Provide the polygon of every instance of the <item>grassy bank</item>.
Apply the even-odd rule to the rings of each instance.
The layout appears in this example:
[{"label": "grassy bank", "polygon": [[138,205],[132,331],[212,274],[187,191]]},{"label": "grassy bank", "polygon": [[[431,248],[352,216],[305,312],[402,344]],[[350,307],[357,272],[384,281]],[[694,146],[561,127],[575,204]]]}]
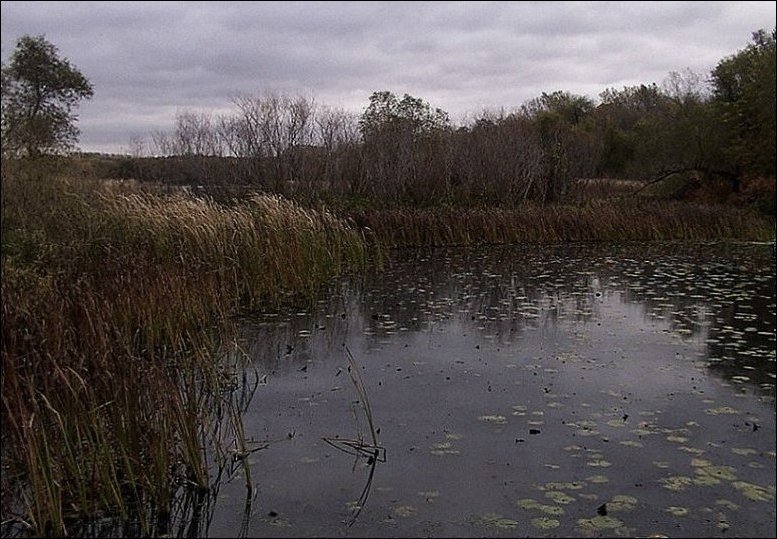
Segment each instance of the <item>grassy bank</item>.
[{"label": "grassy bank", "polygon": [[230,206],[184,195],[164,196],[30,174],[2,178],[2,460],[3,518],[19,518],[39,533],[65,533],[70,517],[104,515],[140,520],[141,528],[149,529],[147,506],[168,513],[180,489],[208,487],[205,447],[225,441],[213,439],[215,417],[223,417],[222,389],[232,383],[229,366],[217,360],[229,330],[229,317],[240,309],[278,303],[291,294],[309,292],[330,276],[364,264],[364,240],[354,228],[329,213],[310,211],[282,198],[258,195]]},{"label": "grassy bank", "polygon": [[358,210],[350,215],[357,225],[368,228],[378,243],[386,247],[522,243],[553,243],[573,241],[642,241],[665,240],[742,240],[765,241],[774,239],[775,219],[747,209],[718,205],[707,205],[684,202],[637,199],[587,200],[576,204],[559,204],[548,206],[532,204],[508,208],[477,207],[473,208],[402,208]]}]

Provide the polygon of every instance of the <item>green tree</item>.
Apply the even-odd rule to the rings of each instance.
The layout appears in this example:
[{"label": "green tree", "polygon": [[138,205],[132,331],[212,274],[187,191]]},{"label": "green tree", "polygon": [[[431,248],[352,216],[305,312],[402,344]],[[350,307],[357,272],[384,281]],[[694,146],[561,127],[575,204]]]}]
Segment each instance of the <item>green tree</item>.
[{"label": "green tree", "polygon": [[432,108],[431,104],[405,93],[401,101],[390,91],[373,92],[370,98],[370,103],[362,115],[359,124],[365,139],[389,132],[406,135],[414,139],[429,135],[435,132],[448,129],[450,125],[448,114],[440,108]]},{"label": "green tree", "polygon": [[57,48],[42,36],[24,36],[19,39],[8,65],[2,65],[2,105],[1,126],[3,155],[27,155],[33,157],[43,154],[65,151],[73,147],[79,135],[76,125],[77,117],[73,111],[79,101],[93,96],[93,88],[87,78],[66,60],[59,57]]},{"label": "green tree", "polygon": [[522,113],[528,117],[533,117],[544,114],[551,113],[557,115],[565,122],[572,125],[578,125],[594,108],[594,104],[592,100],[585,96],[578,95],[563,91],[558,90],[549,94],[544,92],[538,97],[533,99],[522,105],[521,109]]},{"label": "green tree", "polygon": [[770,34],[760,30],[753,34],[751,43],[744,49],[718,63],[711,76],[720,125],[724,129],[726,138],[726,154],[744,174],[775,177],[775,140],[777,131],[776,110],[776,87],[777,83],[775,45],[775,30]]},{"label": "green tree", "polygon": [[448,115],[444,110],[432,106],[422,99],[406,94],[400,100],[390,91],[382,91],[371,94],[369,104],[360,118],[359,123],[364,143],[362,149],[365,182],[360,188],[364,194],[386,196],[396,199],[410,199],[417,201],[443,196],[448,192],[448,161],[447,157],[450,126]]}]

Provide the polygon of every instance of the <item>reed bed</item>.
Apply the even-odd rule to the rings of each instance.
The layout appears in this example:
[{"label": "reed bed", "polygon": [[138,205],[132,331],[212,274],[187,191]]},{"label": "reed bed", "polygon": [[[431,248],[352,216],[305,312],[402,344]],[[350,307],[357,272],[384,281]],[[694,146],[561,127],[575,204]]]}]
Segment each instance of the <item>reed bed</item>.
[{"label": "reed bed", "polygon": [[62,535],[85,518],[101,516],[136,522],[142,534],[153,528],[152,513],[163,519],[182,492],[209,488],[208,453],[230,436],[236,441],[242,434],[238,417],[227,418],[231,429],[213,423],[223,415],[224,388],[232,387],[235,370],[223,361],[230,319],[239,309],[260,307],[284,301],[289,295],[312,292],[323,280],[364,263],[365,249],[362,234],[329,212],[308,210],[280,197],[256,195],[247,200],[228,205],[185,195],[162,196],[149,193],[108,191],[95,184],[31,176],[4,177],[2,187],[2,519],[16,521],[36,533]]},{"label": "reed bed", "polygon": [[350,215],[355,223],[370,230],[378,244],[387,247],[525,243],[552,243],[578,241],[726,240],[742,240],[765,241],[774,239],[775,222],[773,217],[767,217],[746,209],[679,202],[654,201],[635,199],[631,200],[586,201],[579,204],[560,204],[545,206],[530,204],[507,208],[482,207],[470,208],[400,208],[361,210]]},{"label": "reed bed", "polygon": [[774,240],[774,219],[736,208],[634,199],[587,200],[572,204],[489,207],[377,208],[343,211],[351,217],[346,221],[324,208],[308,209],[281,197],[255,194],[226,204],[181,193],[144,192],[141,187],[61,179],[21,170],[9,175],[4,168],[2,182],[2,491],[2,519],[19,522],[37,534],[63,535],[83,525],[84,518],[102,516],[133,524],[140,534],[148,535],[175,514],[176,499],[199,499],[209,486],[212,463],[229,443],[244,449],[239,407],[225,401],[236,381],[235,353],[228,353],[231,317],[240,311],[283,303],[298,294],[311,294],[328,277],[364,266],[367,252],[387,247],[586,241],[667,240]]}]

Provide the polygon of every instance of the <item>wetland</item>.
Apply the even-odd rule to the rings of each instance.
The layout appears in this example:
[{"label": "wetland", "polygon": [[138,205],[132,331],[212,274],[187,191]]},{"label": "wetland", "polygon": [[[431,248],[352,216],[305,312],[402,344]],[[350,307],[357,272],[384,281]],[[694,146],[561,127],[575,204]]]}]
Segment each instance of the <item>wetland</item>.
[{"label": "wetland", "polygon": [[[249,456],[253,487],[248,492],[238,473],[220,486],[202,531],[211,536],[672,536],[772,536],[775,524],[775,279],[772,247],[757,244],[627,243],[409,250],[395,252],[383,271],[359,278],[341,279],[310,308],[242,319],[241,343],[251,374],[241,379],[252,395],[243,418],[246,438],[257,449]],[[359,379],[348,377],[350,369],[359,369]]]}]

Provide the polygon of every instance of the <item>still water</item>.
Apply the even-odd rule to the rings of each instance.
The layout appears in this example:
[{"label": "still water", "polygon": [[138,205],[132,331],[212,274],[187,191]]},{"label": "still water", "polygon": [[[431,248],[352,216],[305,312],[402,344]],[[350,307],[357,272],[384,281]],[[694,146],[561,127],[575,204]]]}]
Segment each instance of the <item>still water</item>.
[{"label": "still water", "polygon": [[243,422],[249,440],[252,490],[248,493],[241,470],[222,484],[203,532],[211,536],[436,536],[566,536],[775,537],[775,261],[770,247],[761,245],[660,244],[592,245],[522,246],[393,252],[383,271],[367,277],[344,279],[310,309],[254,317],[243,322],[242,346],[252,365],[246,383],[253,392]]}]

